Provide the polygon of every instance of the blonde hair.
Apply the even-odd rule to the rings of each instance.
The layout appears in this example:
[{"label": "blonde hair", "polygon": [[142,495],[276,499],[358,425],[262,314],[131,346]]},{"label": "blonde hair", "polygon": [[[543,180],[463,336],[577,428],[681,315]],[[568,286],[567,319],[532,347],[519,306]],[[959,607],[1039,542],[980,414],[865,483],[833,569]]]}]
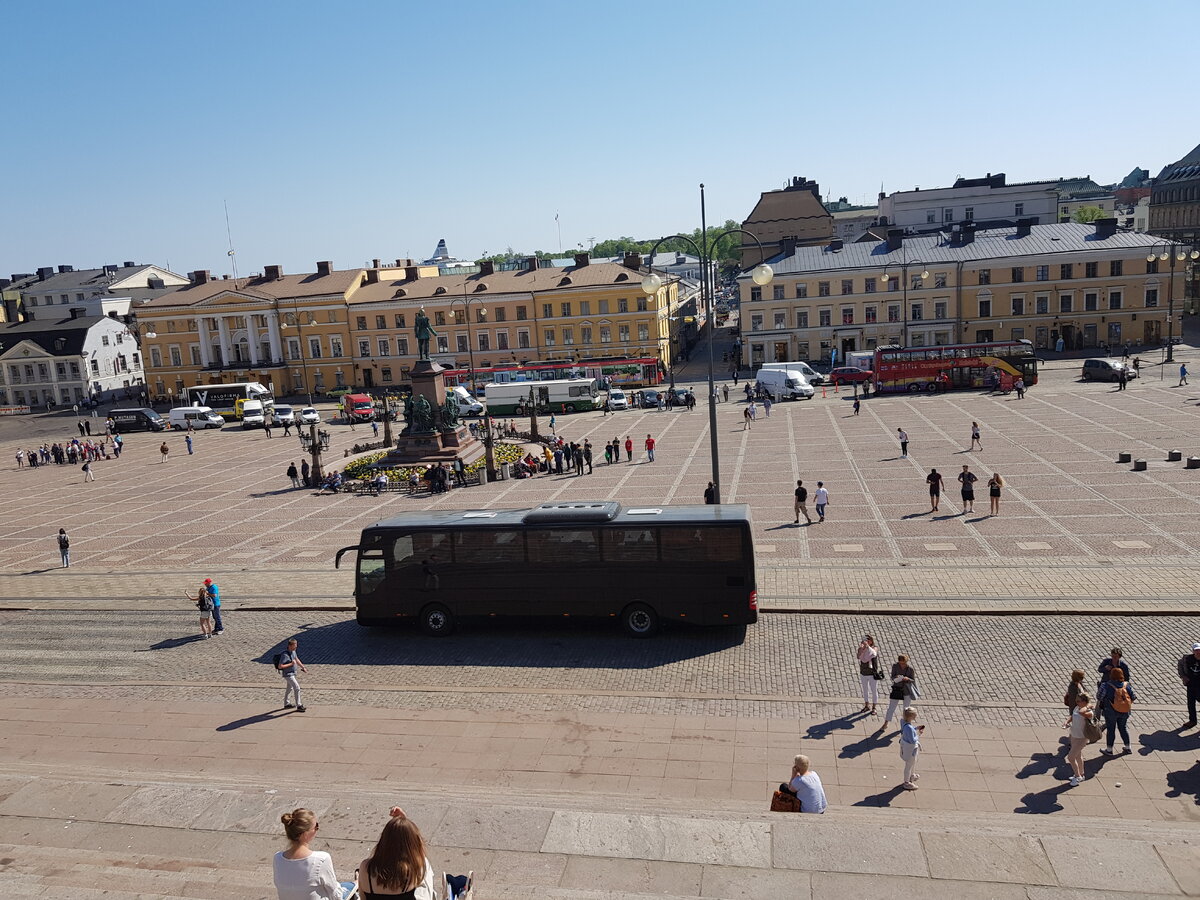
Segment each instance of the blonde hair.
[{"label": "blonde hair", "polygon": [[999,487],[1005,486],[1005,482],[1002,476],[998,473],[994,473],[992,479]]},{"label": "blonde hair", "polygon": [[804,775],[810,770],[811,766],[809,758],[805,755],[799,754],[794,757],[793,771],[799,775]]},{"label": "blonde hair", "polygon": [[288,839],[294,842],[298,841],[302,835],[312,829],[316,823],[316,815],[308,808],[297,808],[290,813],[286,813],[281,816],[281,821],[285,828],[285,833]]},{"label": "blonde hair", "polygon": [[917,710],[913,707],[906,707],[903,711],[902,716],[903,720],[907,722],[914,720],[917,716]]}]

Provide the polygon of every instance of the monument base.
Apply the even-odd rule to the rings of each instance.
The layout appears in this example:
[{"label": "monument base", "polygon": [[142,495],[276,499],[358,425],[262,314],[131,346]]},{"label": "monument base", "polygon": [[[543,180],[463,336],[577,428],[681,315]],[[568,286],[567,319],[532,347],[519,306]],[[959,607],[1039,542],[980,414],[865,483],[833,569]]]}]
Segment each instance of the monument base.
[{"label": "monument base", "polygon": [[465,426],[459,426],[452,431],[411,434],[401,434],[396,439],[396,445],[373,468],[388,468],[425,463],[450,462],[457,456],[469,464],[484,455],[485,449],[483,442],[473,437]]}]

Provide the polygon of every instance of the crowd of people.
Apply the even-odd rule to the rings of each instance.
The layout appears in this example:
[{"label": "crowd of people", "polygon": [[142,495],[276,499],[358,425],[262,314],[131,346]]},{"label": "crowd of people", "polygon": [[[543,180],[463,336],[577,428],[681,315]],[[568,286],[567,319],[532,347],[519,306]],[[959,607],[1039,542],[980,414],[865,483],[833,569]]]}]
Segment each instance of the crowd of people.
[{"label": "crowd of people", "polygon": [[95,440],[88,438],[82,440],[75,438],[65,442],[45,443],[29,449],[18,448],[15,455],[18,468],[54,465],[70,465],[83,464],[95,461],[119,458],[123,449],[123,440],[119,434]]}]

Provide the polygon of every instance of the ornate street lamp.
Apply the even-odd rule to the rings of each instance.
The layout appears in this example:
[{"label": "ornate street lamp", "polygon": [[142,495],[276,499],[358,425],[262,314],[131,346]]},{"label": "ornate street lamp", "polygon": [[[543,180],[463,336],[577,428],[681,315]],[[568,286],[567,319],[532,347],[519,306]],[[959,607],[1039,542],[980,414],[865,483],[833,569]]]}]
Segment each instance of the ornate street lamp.
[{"label": "ornate street lamp", "polygon": [[1154,245],[1146,257],[1147,262],[1153,263],[1157,261],[1170,262],[1170,270],[1168,278],[1168,335],[1165,362],[1173,362],[1174,334],[1174,295],[1173,291],[1174,277],[1177,262],[1200,259],[1200,250],[1170,241],[1165,241]]},{"label": "ornate street lamp", "polygon": [[930,274],[923,262],[918,259],[905,259],[895,264],[890,263],[886,265],[880,278],[885,289],[889,280],[888,268],[899,268],[901,272],[900,277],[902,284],[903,344],[906,348],[909,344],[909,317],[910,311],[907,296],[909,278],[908,273],[910,268],[920,268],[919,278],[924,282],[930,278]]}]

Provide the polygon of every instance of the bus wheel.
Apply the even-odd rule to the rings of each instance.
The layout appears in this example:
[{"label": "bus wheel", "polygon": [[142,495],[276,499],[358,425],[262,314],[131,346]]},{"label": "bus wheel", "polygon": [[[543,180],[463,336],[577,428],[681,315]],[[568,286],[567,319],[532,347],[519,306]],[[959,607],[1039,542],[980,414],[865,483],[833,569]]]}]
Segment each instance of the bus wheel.
[{"label": "bus wheel", "polygon": [[932,393],[937,391],[938,387],[936,382],[930,382],[925,386],[925,390]]},{"label": "bus wheel", "polygon": [[915,383],[911,383],[907,386],[907,390],[914,393],[922,390],[922,385],[919,383],[913,382]]},{"label": "bus wheel", "polygon": [[640,638],[648,637],[656,633],[659,628],[659,618],[656,612],[648,605],[641,603],[634,603],[626,607],[621,616],[622,625],[629,635]]},{"label": "bus wheel", "polygon": [[431,604],[423,609],[419,616],[420,627],[428,636],[441,637],[451,634],[455,628],[455,620],[449,609],[442,604]]}]

